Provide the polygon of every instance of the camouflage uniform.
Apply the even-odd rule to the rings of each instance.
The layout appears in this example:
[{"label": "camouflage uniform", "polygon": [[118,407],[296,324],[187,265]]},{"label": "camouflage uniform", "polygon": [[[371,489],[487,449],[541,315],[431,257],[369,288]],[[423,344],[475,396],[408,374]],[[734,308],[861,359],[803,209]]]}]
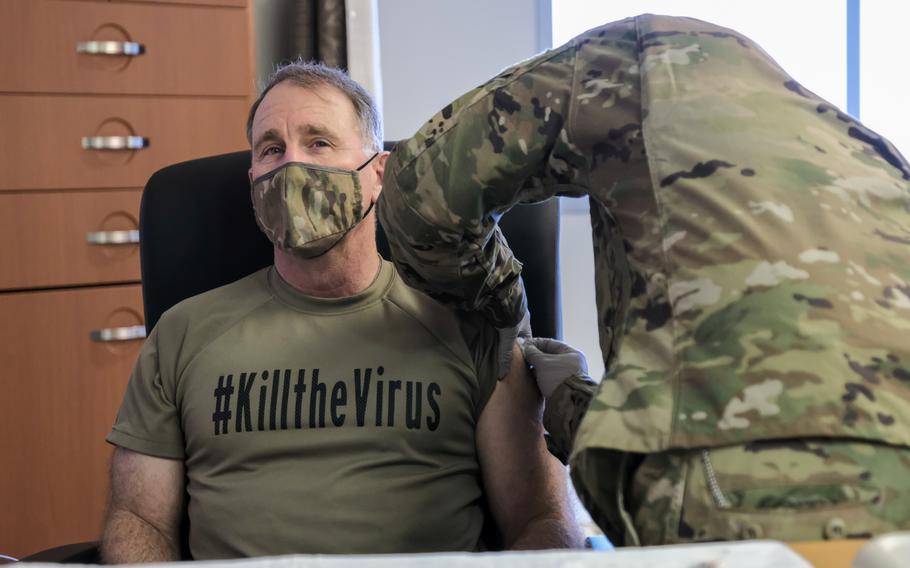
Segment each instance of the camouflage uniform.
[{"label": "camouflage uniform", "polygon": [[753,537],[800,539],[876,533],[910,525],[910,165],[890,143],[795,82],[748,37],[698,20],[645,15],[598,27],[559,47],[513,67],[449,105],[397,149],[387,165],[379,213],[401,273],[410,284],[465,308],[480,310],[499,326],[514,325],[525,306],[519,267],[494,223],[513,204],[561,195],[590,197],[595,252],[598,318],[606,375],[578,431],[572,458],[574,483],[591,514],[615,543],[654,543]]}]

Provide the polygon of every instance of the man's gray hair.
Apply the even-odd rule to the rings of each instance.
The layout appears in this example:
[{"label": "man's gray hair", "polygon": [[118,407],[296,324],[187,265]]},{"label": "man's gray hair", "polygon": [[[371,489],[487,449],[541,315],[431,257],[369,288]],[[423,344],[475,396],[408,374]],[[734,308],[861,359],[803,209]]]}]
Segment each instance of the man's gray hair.
[{"label": "man's gray hair", "polygon": [[299,59],[277,68],[250,109],[247,121],[247,140],[252,146],[252,128],[255,114],[266,94],[279,83],[286,81],[305,88],[311,88],[327,85],[337,88],[349,98],[353,105],[361,128],[361,135],[367,150],[377,152],[383,150],[383,130],[381,116],[371,95],[359,84],[348,76],[343,70],[316,62],[305,62]]}]

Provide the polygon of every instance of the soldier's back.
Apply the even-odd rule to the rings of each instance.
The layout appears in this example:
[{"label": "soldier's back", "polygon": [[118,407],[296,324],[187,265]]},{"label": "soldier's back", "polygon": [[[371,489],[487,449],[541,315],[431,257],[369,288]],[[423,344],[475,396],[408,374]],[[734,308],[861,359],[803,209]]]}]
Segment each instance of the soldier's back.
[{"label": "soldier's back", "polygon": [[571,140],[589,160],[598,275],[610,278],[597,289],[608,375],[579,437],[617,433],[611,444],[625,451],[652,451],[676,447],[717,446],[754,440],[810,436],[850,437],[910,446],[910,167],[893,145],[791,79],[756,43],[730,30],[687,18],[643,16],[594,30],[579,38]]}]

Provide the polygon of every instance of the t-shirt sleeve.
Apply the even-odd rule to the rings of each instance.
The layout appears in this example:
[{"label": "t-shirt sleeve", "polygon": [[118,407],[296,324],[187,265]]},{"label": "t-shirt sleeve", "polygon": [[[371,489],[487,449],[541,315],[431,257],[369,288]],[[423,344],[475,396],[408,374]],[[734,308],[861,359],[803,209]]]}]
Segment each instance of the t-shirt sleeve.
[{"label": "t-shirt sleeve", "polygon": [[498,334],[495,327],[478,314],[474,313],[462,319],[462,330],[471,354],[478,385],[475,401],[475,418],[479,418],[482,411],[495,389],[498,378]]},{"label": "t-shirt sleeve", "polygon": [[163,365],[159,348],[159,334],[157,325],[149,335],[139,355],[131,376],[120,408],[111,432],[106,439],[110,443],[133,451],[158,457],[180,459],[184,457],[184,439],[176,399],[176,379],[161,369],[173,369],[173,365]]}]

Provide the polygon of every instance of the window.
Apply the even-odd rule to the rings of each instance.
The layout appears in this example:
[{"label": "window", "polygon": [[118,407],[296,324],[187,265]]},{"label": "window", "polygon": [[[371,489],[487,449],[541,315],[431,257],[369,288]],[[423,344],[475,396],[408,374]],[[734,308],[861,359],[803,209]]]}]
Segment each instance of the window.
[{"label": "window", "polygon": [[887,138],[906,156],[910,154],[910,113],[905,102],[910,91],[910,75],[907,71],[902,39],[910,13],[910,3],[885,0],[801,0],[769,0],[759,3],[723,2],[716,0],[637,0],[634,4],[618,2],[589,2],[585,0],[559,0],[552,3],[553,44],[559,45],[587,29],[632,15],[629,11],[694,17],[735,29],[756,41],[791,75],[804,86],[830,102],[858,117],[866,125]]},{"label": "window", "polygon": [[859,14],[859,112],[861,121],[870,128],[888,139],[901,151],[905,158],[910,156],[910,108],[906,102],[910,93],[910,74],[907,70],[906,47],[903,43],[907,22],[910,17],[910,3],[884,0],[861,0]]},{"label": "window", "polygon": [[847,13],[844,3],[827,0],[768,0],[750,3],[713,0],[637,0],[633,2],[590,2],[586,0],[557,0],[552,3],[553,45],[559,45],[586,30],[611,21],[642,13],[649,13],[693,17],[736,30],[754,40],[777,61],[779,65],[805,87],[841,108],[846,109]]}]

